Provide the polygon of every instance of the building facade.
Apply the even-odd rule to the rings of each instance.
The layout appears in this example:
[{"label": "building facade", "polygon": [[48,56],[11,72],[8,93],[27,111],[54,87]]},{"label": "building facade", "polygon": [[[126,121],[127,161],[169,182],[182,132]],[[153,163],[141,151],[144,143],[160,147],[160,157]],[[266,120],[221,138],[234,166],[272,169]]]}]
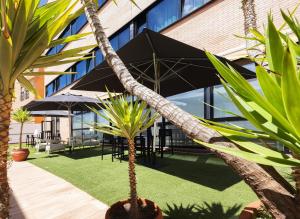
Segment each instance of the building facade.
[{"label": "building facade", "polygon": [[[241,8],[241,0],[136,0],[137,7],[128,0],[118,0],[117,5],[111,0],[98,0],[99,5],[98,14],[112,45],[116,51],[141,32],[143,28],[147,28],[197,48],[207,50],[213,53],[236,61],[245,67],[255,71],[255,65],[240,58],[247,56],[245,40],[234,35],[244,35],[244,27],[243,12]],[[238,112],[228,99],[224,97],[225,91],[220,85],[215,87],[205,88],[169,97],[173,101],[185,110],[196,115],[222,122],[230,122],[247,126],[246,122],[209,106],[204,102],[207,102],[219,108]],[[104,95],[103,93],[70,90],[73,84],[103,61],[103,55],[96,47],[93,51],[95,58],[75,63],[52,67],[46,70],[65,71],[75,71],[79,73],[75,75],[45,76],[45,97],[69,92],[93,97]],[[299,0],[255,0],[258,27],[262,30],[267,21],[267,14],[271,11],[276,25],[283,24],[279,9],[292,10]],[[73,121],[73,136],[81,136],[91,134],[88,124],[100,120],[92,112],[76,112]],[[81,15],[64,30],[59,37],[65,37],[71,34],[89,32],[91,31],[85,15]],[[55,54],[66,49],[75,48],[79,43],[81,46],[95,43],[94,36],[90,36],[80,41],[58,46],[49,50],[47,54]],[[63,138],[67,138],[67,119],[60,119],[60,134]],[[257,85],[256,80],[252,80],[253,85]]]}]

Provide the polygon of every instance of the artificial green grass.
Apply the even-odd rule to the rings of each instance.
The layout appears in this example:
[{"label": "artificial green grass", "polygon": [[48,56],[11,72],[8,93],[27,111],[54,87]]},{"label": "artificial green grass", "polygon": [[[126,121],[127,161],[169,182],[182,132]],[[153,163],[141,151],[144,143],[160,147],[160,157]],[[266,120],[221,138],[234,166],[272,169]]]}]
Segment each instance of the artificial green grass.
[{"label": "artificial green grass", "polygon": [[[140,197],[145,197],[156,202],[165,212],[169,206],[180,205],[196,204],[203,205],[204,201],[211,205],[216,202],[225,209],[238,205],[243,206],[257,199],[256,195],[250,189],[234,172],[219,159],[212,155],[172,155],[166,154],[163,159],[157,158],[156,167],[145,166],[139,163],[136,168],[137,173],[138,193]],[[129,193],[127,162],[111,161],[111,155],[104,156],[104,160],[101,160],[99,149],[82,149],[76,151],[71,154],[65,153],[54,154],[47,156],[44,152],[36,153],[32,152],[29,159],[30,162],[68,181],[103,202],[109,205],[119,200],[125,199]]]}]

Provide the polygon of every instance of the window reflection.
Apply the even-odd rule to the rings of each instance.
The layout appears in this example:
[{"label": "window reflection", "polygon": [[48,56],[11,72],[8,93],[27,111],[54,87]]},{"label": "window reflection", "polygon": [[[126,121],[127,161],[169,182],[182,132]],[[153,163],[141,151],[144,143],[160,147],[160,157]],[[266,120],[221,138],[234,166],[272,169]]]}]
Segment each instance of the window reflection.
[{"label": "window reflection", "polygon": [[188,92],[187,92],[169,97],[166,99],[168,99],[176,105],[182,109],[194,115],[202,117],[204,116],[204,89],[198,89]]},{"label": "window reflection", "polygon": [[147,16],[147,24],[148,28],[154,31],[159,31],[164,28],[178,20],[180,16],[180,0],[163,0],[165,1],[161,1],[158,5],[148,11]]}]

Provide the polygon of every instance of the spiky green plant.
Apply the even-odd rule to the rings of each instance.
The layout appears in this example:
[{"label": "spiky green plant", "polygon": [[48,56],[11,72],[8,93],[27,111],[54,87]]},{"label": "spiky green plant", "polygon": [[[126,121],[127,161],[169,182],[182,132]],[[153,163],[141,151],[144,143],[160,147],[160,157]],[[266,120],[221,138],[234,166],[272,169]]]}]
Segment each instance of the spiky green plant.
[{"label": "spiky green plant", "polygon": [[18,81],[30,91],[36,93],[34,88],[26,76],[34,76],[56,74],[65,74],[65,72],[42,72],[41,69],[45,67],[56,66],[62,64],[70,63],[89,58],[85,51],[95,47],[94,45],[81,47],[73,49],[67,49],[55,55],[45,55],[45,51],[52,47],[69,42],[81,39],[90,33],[73,35],[62,39],[56,39],[56,36],[64,30],[70,22],[82,14],[84,7],[76,7],[81,2],[78,0],[58,0],[48,3],[43,6],[38,7],[40,0],[0,0],[0,64],[0,162],[0,218],[8,218],[8,202],[7,165],[8,133],[10,122],[10,115],[15,82]]},{"label": "spiky green plant", "polygon": [[[265,165],[293,167],[293,174],[296,185],[297,193],[294,200],[300,201],[300,106],[299,98],[300,96],[300,74],[299,67],[300,47],[297,42],[300,40],[300,26],[295,17],[291,14],[287,14],[282,11],[282,15],[286,23],[294,34],[289,35],[276,28],[272,20],[270,15],[265,35],[256,30],[252,30],[253,36],[253,40],[257,41],[257,47],[251,48],[260,51],[257,56],[252,59],[257,62],[256,74],[262,93],[258,92],[243,76],[230,66],[223,63],[210,53],[207,53],[207,55],[220,74],[221,81],[228,95],[237,108],[241,111],[242,117],[249,121],[257,130],[246,129],[242,127],[218,123],[201,119],[202,123],[214,129],[236,144],[240,148],[228,148],[196,140],[197,142],[210,148]],[[291,156],[283,153],[272,147],[267,142],[271,140],[279,142],[291,151]]]},{"label": "spiky green plant", "polygon": [[12,115],[12,119],[15,120],[15,121],[20,123],[20,128],[19,145],[19,149],[22,149],[22,141],[23,129],[24,123],[29,121],[31,120],[31,116],[30,112],[25,109],[20,108],[15,111],[14,111]]},{"label": "spiky green plant", "polygon": [[158,116],[158,113],[151,116],[151,109],[147,107],[146,102],[137,100],[135,101],[131,100],[129,102],[125,96],[118,96],[114,97],[109,91],[109,101],[104,101],[100,99],[102,106],[99,106],[101,111],[95,108],[91,108],[91,110],[101,117],[105,119],[109,124],[103,124],[99,123],[95,125],[95,130],[104,133],[125,138],[128,140],[129,152],[129,157],[128,161],[129,169],[130,195],[130,199],[131,205],[130,212],[131,218],[136,219],[139,213],[138,210],[138,205],[137,201],[138,199],[136,187],[135,159],[135,143],[134,138],[140,133],[146,130],[153,125]]}]

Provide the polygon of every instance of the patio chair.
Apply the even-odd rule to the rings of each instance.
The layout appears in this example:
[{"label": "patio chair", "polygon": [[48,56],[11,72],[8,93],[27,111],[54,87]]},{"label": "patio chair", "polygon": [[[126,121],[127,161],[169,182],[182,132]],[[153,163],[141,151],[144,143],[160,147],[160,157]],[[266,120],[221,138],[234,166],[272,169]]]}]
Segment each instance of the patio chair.
[{"label": "patio chair", "polygon": [[[104,151],[104,147],[110,147],[113,154],[113,149],[114,151],[113,147],[115,146],[115,140],[113,136],[105,133],[103,133],[101,148],[101,158],[103,161]],[[113,155],[112,157],[112,162],[113,160]]]},{"label": "patio chair", "polygon": [[45,139],[37,139],[36,141],[35,148],[37,152],[44,151],[46,149],[47,143]]},{"label": "patio chair", "polygon": [[[169,143],[168,145],[171,147],[171,153],[174,154],[174,149],[173,140],[172,129],[160,129],[159,132],[159,150],[161,154],[161,158],[163,158],[163,154],[165,149],[163,148],[166,147],[166,140],[168,137]],[[170,147],[166,148],[167,149]]]},{"label": "patio chair", "polygon": [[63,141],[51,140],[52,141],[48,141],[46,146],[45,151],[49,154],[53,152],[62,151],[62,150],[65,151],[66,147],[66,143],[65,145]]}]

